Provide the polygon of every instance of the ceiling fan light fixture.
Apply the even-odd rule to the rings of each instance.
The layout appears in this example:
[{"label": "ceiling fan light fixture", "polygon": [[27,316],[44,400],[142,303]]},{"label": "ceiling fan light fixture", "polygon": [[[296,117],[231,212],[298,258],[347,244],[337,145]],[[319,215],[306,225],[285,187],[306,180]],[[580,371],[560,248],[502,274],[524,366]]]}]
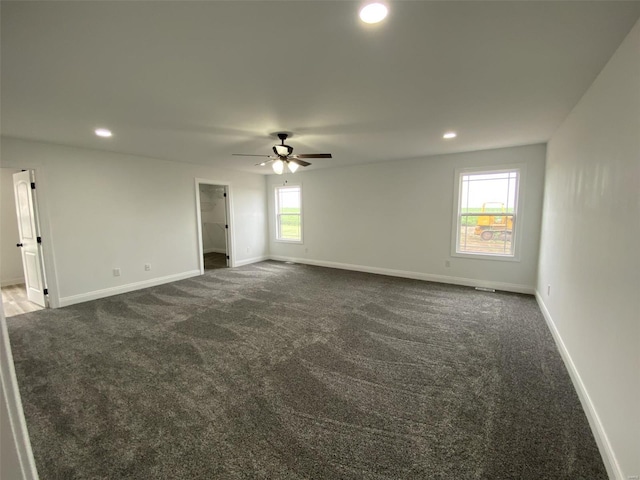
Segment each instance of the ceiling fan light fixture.
[{"label": "ceiling fan light fixture", "polygon": [[378,23],[382,21],[387,15],[388,11],[387,6],[382,3],[369,3],[362,8],[359,13],[360,19],[364,22],[370,24]]},{"label": "ceiling fan light fixture", "polygon": [[111,131],[105,128],[98,128],[93,132],[98,136],[104,138],[109,138],[113,135]]},{"label": "ceiling fan light fixture", "polygon": [[280,175],[283,173],[284,169],[284,163],[282,160],[278,159],[274,161],[272,166],[273,170],[276,174]]},{"label": "ceiling fan light fixture", "polygon": [[291,173],[295,173],[299,167],[299,166],[297,163],[290,161],[287,163],[288,168]]}]

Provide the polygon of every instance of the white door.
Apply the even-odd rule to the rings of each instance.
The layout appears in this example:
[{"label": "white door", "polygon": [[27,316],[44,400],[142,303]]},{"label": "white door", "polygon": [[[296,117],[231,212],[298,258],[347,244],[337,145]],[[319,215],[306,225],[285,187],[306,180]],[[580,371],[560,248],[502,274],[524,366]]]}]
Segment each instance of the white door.
[{"label": "white door", "polygon": [[35,210],[31,185],[31,171],[23,171],[13,175],[14,188],[19,234],[19,241],[17,245],[21,250],[27,295],[29,300],[43,307],[47,306],[45,302],[42,253],[38,240],[38,232],[37,228]]}]

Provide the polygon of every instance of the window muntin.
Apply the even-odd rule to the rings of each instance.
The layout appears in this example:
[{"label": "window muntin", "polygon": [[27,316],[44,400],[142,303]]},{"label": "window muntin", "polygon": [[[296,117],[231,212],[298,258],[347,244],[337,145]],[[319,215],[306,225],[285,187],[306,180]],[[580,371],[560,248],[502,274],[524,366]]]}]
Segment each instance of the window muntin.
[{"label": "window muntin", "polygon": [[517,204],[520,173],[519,168],[504,170],[465,171],[458,174],[459,186],[455,253],[474,256],[507,257],[512,258],[516,256],[515,245]]},{"label": "window muntin", "polygon": [[301,186],[284,186],[275,188],[276,231],[276,240],[291,242],[302,242]]}]

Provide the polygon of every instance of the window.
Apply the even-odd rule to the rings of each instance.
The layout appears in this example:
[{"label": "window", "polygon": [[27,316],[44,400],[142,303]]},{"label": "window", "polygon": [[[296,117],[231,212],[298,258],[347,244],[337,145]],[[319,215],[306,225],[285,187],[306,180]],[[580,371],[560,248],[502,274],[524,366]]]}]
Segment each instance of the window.
[{"label": "window", "polygon": [[284,186],[275,188],[276,231],[276,239],[280,241],[295,242],[302,242],[301,196],[301,186]]},{"label": "window", "polygon": [[514,259],[516,255],[515,247],[518,192],[520,173],[519,167],[507,170],[459,171],[457,174],[458,186],[456,217],[455,248],[451,254],[510,258]]}]

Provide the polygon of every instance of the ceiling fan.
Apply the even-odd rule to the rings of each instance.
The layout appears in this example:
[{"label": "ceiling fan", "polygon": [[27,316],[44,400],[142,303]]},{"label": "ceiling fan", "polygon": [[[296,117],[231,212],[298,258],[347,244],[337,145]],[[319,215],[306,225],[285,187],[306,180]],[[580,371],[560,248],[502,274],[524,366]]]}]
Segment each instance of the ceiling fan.
[{"label": "ceiling fan", "polygon": [[274,155],[232,154],[236,156],[247,156],[266,157],[270,159],[255,165],[264,166],[272,162],[273,171],[277,174],[281,174],[285,172],[285,167],[293,174],[300,166],[305,167],[312,164],[302,159],[321,158],[332,158],[332,154],[300,154],[292,155],[293,147],[285,144],[284,142],[289,135],[286,133],[278,133],[277,135],[282,144],[273,146]]}]

